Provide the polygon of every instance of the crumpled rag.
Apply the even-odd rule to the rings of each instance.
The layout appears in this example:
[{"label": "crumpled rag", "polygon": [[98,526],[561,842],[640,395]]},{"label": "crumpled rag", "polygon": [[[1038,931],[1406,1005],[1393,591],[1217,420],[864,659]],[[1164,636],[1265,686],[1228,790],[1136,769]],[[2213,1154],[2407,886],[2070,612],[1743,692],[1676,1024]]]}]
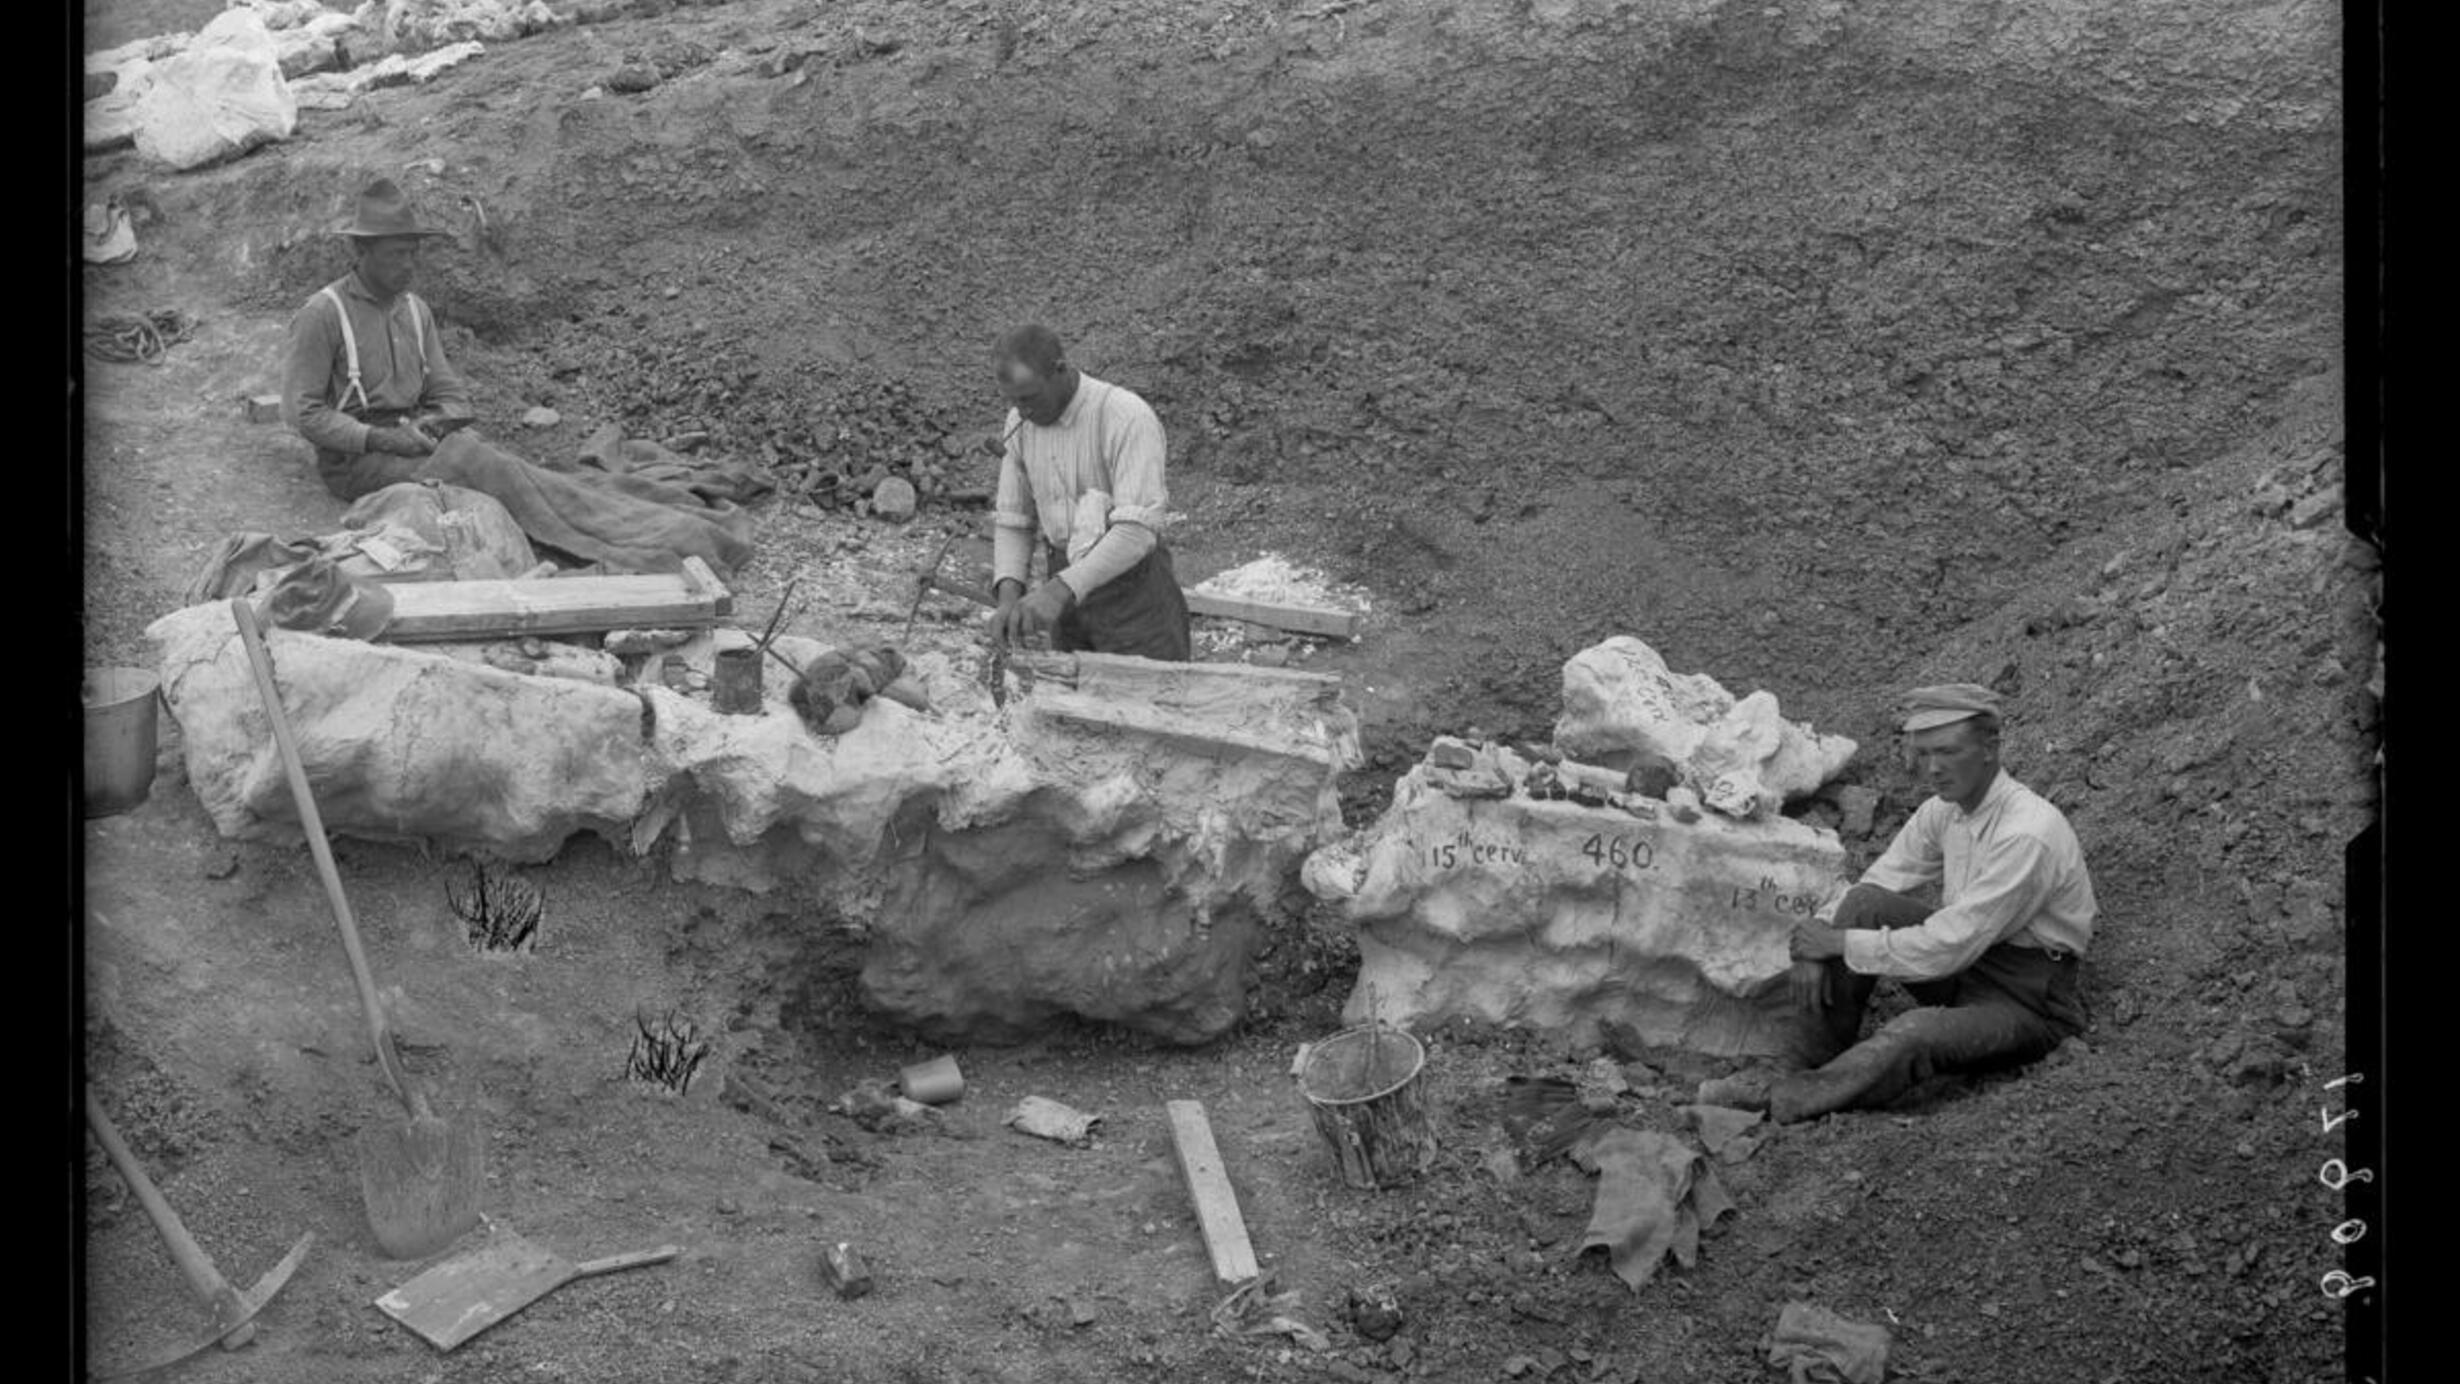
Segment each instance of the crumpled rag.
[{"label": "crumpled rag", "polygon": [[1584,1136],[1570,1151],[1575,1163],[1597,1172],[1599,1179],[1593,1214],[1580,1249],[1608,1248],[1613,1271],[1635,1292],[1645,1286],[1669,1252],[1686,1268],[1696,1264],[1700,1232],[1735,1209],[1707,1159],[1679,1137],[1659,1132],[1607,1125]]},{"label": "crumpled rag", "polygon": [[1758,1139],[1746,1133],[1763,1118],[1759,1112],[1702,1103],[1683,1108],[1696,1128],[1707,1151],[1721,1162],[1736,1163],[1748,1158],[1758,1145]]},{"label": "crumpled rag", "polygon": [[1814,1304],[1794,1301],[1783,1306],[1768,1348],[1768,1363],[1790,1369],[1792,1384],[1881,1384],[1891,1335],[1883,1326],[1852,1321]]},{"label": "crumpled rag", "polygon": [[180,595],[183,607],[205,604],[253,591],[262,573],[284,571],[317,556],[320,550],[314,539],[282,539],[270,534],[249,532],[227,537],[191,578]]},{"label": "crumpled rag", "polygon": [[649,439],[625,438],[619,424],[608,423],[587,438],[578,456],[581,462],[606,472],[657,481],[690,491],[712,505],[723,503],[747,504],[775,490],[775,481],[762,469],[750,464],[721,462],[696,454],[677,453]]}]

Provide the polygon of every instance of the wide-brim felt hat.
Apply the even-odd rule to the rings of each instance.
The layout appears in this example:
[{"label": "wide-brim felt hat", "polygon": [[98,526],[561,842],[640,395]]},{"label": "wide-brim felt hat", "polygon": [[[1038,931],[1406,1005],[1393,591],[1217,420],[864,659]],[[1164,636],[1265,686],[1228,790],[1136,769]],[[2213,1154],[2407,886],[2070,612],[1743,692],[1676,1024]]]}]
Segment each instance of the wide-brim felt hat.
[{"label": "wide-brim felt hat", "polygon": [[328,556],[315,557],[284,572],[256,604],[261,618],[278,627],[331,637],[374,641],[388,626],[394,609],[393,593],[382,584],[350,577]]},{"label": "wide-brim felt hat", "polygon": [[390,178],[380,178],[366,187],[359,196],[353,220],[338,229],[337,234],[354,238],[377,238],[407,236],[449,236],[454,233],[442,228],[420,224],[406,194]]}]

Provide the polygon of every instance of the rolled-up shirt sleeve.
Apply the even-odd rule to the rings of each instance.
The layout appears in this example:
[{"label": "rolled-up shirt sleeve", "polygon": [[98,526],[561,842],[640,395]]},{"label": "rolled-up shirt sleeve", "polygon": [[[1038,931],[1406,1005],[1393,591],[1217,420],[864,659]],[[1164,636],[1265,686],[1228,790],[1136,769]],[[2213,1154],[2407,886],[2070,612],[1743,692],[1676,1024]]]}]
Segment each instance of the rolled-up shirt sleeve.
[{"label": "rolled-up shirt sleeve", "polygon": [[1165,470],[1166,438],[1156,413],[1139,399],[1123,395],[1114,397],[1131,399],[1134,406],[1116,409],[1108,427],[1103,430],[1105,469],[1112,483],[1107,527],[1097,543],[1061,575],[1079,599],[1134,567],[1154,549],[1169,516]]},{"label": "rolled-up shirt sleeve", "polygon": [[1158,536],[1142,523],[1118,520],[1114,513],[1113,521],[1097,543],[1083,558],[1069,564],[1059,576],[1080,601],[1090,592],[1123,574],[1150,553],[1157,544]]},{"label": "rolled-up shirt sleeve", "polygon": [[1938,978],[1963,970],[1991,946],[2010,935],[2042,906],[2051,885],[2053,861],[2044,842],[2030,836],[2018,836],[1989,844],[1955,903],[1934,911],[1918,926],[1888,930],[1855,930],[1844,933],[1846,966],[1857,973],[1912,979]]},{"label": "rolled-up shirt sleeve", "polygon": [[1014,580],[1024,585],[1028,580],[1036,522],[1032,492],[1023,461],[1021,443],[1017,436],[1019,416],[1011,409],[1003,427],[1008,439],[1002,455],[993,508],[993,577],[994,595],[999,581]]},{"label": "rolled-up shirt sleeve", "polygon": [[281,412],[283,420],[311,444],[324,450],[347,454],[365,453],[370,428],[336,408],[328,398],[334,366],[342,347],[336,311],[329,299],[319,296],[302,307],[292,319],[284,357]]}]

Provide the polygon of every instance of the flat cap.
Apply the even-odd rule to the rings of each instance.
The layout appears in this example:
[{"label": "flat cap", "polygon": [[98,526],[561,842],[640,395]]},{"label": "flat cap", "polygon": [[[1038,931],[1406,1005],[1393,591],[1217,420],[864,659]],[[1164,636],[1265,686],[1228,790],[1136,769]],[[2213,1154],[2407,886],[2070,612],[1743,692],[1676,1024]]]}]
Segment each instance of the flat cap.
[{"label": "flat cap", "polygon": [[2000,711],[1999,698],[1990,688],[1970,683],[1953,683],[1913,689],[1905,695],[1902,729],[1907,732],[1916,732],[1954,723],[1981,714],[1997,715]]}]

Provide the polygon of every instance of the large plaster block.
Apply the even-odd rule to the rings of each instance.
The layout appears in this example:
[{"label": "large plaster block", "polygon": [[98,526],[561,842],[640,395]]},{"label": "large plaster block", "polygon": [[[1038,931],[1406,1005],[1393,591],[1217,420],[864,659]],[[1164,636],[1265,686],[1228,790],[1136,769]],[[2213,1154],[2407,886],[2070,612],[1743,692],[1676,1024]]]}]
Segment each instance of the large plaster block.
[{"label": "large plaster block", "polygon": [[[490,667],[480,646],[396,647],[269,630],[278,676],[329,831],[424,839],[526,859],[546,858],[573,832],[592,829],[638,855],[665,848],[676,877],[757,890],[788,887],[869,933],[863,986],[871,1004],[948,1041],[1016,1038],[1062,1014],[1115,1022],[1174,1042],[1204,1042],[1238,1022],[1260,928],[1308,852],[1341,832],[1337,778],[1358,759],[1355,722],[1333,678],[1302,672],[1052,655],[1004,707],[944,653],[917,653],[908,673],[928,691],[929,713],[876,696],[845,733],[815,736],[786,700],[794,675],[768,663],[760,714],[726,715],[657,683],[626,690]],[[227,604],[165,616],[148,632],[163,643],[163,684],[184,735],[192,785],[227,836],[296,830],[287,787]],[[706,674],[721,648],[750,642],[741,630],[700,634],[669,654]],[[800,667],[822,646],[782,635],[775,648]]]},{"label": "large plaster block", "polygon": [[1013,798],[976,786],[960,813],[932,820],[890,875],[862,979],[870,1001],[947,1039],[1015,1037],[1060,1012],[1114,1021],[1175,1042],[1200,1042],[1223,1034],[1238,1020],[1262,920],[1310,850],[1341,833],[1337,778],[1359,758],[1355,722],[1332,678],[1227,665],[1173,665],[1099,655],[1075,655],[1073,685],[1041,684],[1008,708],[1008,741],[1027,773]]},{"label": "large plaster block", "polygon": [[1775,1054],[1787,1046],[1789,932],[1844,881],[1844,852],[1835,835],[1786,818],[1742,822],[1705,813],[1686,824],[1662,809],[1651,819],[1617,808],[1527,798],[1456,798],[1439,790],[1423,764],[1398,781],[1392,808],[1362,834],[1309,860],[1303,878],[1312,892],[1341,901],[1358,931],[1362,967],[1344,1019],[1426,1025],[1458,1018],[1552,1030],[1588,1031],[1608,1019],[1631,1024],[1650,1042],[1721,1055]]},{"label": "large plaster block", "polygon": [[[572,834],[588,829],[620,843],[643,805],[648,776],[641,733],[642,703],[629,692],[568,679],[526,677],[441,653],[267,628],[265,632],[283,702],[321,816],[329,830],[385,838],[422,838],[525,860],[547,859]],[[147,630],[163,646],[161,686],[181,729],[189,780],[223,835],[295,837],[299,820],[264,705],[227,603],[175,611]]]}]

